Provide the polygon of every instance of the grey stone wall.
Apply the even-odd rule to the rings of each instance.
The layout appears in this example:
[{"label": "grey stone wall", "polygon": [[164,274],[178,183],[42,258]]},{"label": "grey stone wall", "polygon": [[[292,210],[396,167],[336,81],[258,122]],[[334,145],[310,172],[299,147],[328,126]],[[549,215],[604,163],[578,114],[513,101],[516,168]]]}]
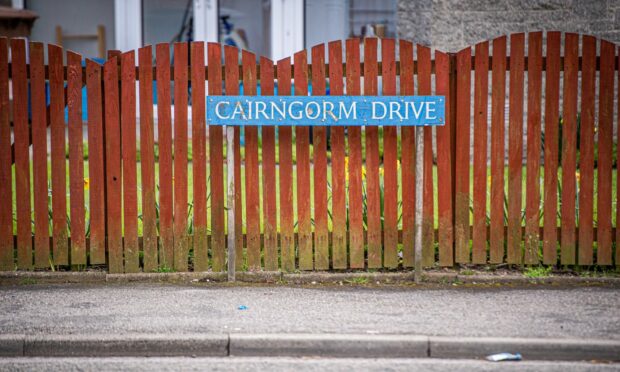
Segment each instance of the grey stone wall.
[{"label": "grey stone wall", "polygon": [[620,44],[620,0],[398,0],[398,37],[436,48],[446,52],[454,52],[478,42],[517,32],[524,32],[541,30],[571,32],[593,35]]}]

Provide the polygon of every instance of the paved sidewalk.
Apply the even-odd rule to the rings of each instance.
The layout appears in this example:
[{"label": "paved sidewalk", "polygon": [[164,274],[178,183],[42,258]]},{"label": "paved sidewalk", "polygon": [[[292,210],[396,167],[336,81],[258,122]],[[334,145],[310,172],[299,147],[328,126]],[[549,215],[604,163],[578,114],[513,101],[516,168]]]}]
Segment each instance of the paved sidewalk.
[{"label": "paved sidewalk", "polygon": [[0,287],[0,334],[53,335],[88,335],[159,334],[286,333],[402,334],[433,336],[555,338],[580,339],[620,340],[620,297],[617,287],[579,287],[563,288],[549,287],[517,288],[454,288],[439,289],[335,287],[302,288],[298,287],[262,286],[228,287],[211,285],[191,286],[134,284],[130,285],[28,285]]}]

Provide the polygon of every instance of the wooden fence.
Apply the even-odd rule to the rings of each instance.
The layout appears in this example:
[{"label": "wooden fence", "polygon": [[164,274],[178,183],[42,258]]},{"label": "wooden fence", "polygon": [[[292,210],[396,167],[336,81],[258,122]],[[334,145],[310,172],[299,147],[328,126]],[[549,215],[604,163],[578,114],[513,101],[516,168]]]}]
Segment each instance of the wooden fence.
[{"label": "wooden fence", "polygon": [[[47,65],[44,45],[0,38],[0,262],[1,270],[60,268],[106,265],[109,272],[224,270],[226,266],[225,171],[235,171],[235,230],[237,270],[315,270],[413,267],[414,255],[414,130],[410,127],[315,127],[311,133],[309,127],[237,127],[234,149],[225,149],[222,128],[205,124],[205,95],[285,95],[355,95],[446,95],[446,126],[424,129],[423,258],[424,266],[451,266],[457,263],[491,264],[612,265],[620,258],[615,246],[617,213],[616,136],[618,50],[614,44],[575,34],[533,32],[497,38],[454,53],[445,53],[403,40],[375,39],[335,41],[275,62],[226,45],[198,42],[173,44],[172,60],[169,44],[143,47],[136,52],[110,52],[103,66],[52,44],[47,46]],[[236,152],[234,170],[226,170],[225,158],[230,151]],[[88,117],[83,121],[83,104]]]}]

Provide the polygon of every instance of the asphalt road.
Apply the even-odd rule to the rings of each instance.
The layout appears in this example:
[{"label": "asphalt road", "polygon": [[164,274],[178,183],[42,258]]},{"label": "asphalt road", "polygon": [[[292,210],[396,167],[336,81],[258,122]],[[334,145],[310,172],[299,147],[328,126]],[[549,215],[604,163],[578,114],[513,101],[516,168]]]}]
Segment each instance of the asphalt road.
[{"label": "asphalt road", "polygon": [[227,333],[231,332],[250,333],[320,333],[407,334],[457,336],[585,338],[620,340],[620,296],[617,288],[605,287],[466,288],[442,289],[333,287],[306,288],[274,286],[253,286],[239,287],[155,285],[136,284],[132,285],[25,285],[0,288],[0,334],[56,335],[67,334],[166,334]]}]

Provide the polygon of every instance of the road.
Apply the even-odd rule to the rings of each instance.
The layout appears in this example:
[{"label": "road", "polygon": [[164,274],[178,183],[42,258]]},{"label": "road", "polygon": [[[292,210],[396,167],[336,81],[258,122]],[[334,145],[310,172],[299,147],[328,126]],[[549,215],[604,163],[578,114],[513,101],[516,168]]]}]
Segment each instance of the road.
[{"label": "road", "polygon": [[365,359],[277,358],[230,358],[62,358],[10,358],[0,359],[0,370],[23,371],[37,370],[42,371],[125,371],[129,370],[150,372],[155,371],[203,371],[207,370],[222,371],[322,371],[351,371],[355,370],[374,371],[412,371],[416,370],[427,371],[465,372],[476,371],[536,371],[547,372],[556,371],[561,372],[584,371],[618,371],[618,364],[599,364],[583,362],[538,362],[532,361],[493,363],[484,361],[466,360],[416,359]]}]

